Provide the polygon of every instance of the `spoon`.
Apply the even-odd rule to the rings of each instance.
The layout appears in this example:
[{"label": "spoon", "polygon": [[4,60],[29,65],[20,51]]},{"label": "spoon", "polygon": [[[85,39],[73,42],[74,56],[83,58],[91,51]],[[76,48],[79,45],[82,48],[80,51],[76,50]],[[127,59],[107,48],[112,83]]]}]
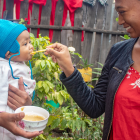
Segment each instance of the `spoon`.
[{"label": "spoon", "polygon": [[[45,52],[47,50],[45,49],[37,51],[30,52],[32,53],[29,53],[33,55],[39,52]],[[53,49],[53,48],[52,47],[52,49]]]}]

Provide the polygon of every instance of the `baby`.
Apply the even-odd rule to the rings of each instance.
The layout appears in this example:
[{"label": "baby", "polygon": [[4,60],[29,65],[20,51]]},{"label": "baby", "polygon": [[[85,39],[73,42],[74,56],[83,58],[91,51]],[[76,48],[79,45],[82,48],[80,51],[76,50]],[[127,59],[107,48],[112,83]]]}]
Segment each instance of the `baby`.
[{"label": "baby", "polygon": [[[10,84],[18,88],[18,79],[23,76],[23,78],[25,90],[31,97],[35,87],[35,80],[31,80],[32,74],[30,73],[32,73],[31,69],[25,64],[25,61],[29,61],[32,57],[31,53],[34,49],[31,43],[29,34],[26,27],[23,25],[11,22],[11,21],[0,19],[0,82],[1,80],[0,87],[0,111],[6,111],[4,112],[14,113],[14,109],[13,111],[7,104],[8,96],[8,88],[9,84]],[[26,139],[21,137],[17,137],[7,130],[1,127],[0,128],[0,139],[3,140],[28,140]]]}]

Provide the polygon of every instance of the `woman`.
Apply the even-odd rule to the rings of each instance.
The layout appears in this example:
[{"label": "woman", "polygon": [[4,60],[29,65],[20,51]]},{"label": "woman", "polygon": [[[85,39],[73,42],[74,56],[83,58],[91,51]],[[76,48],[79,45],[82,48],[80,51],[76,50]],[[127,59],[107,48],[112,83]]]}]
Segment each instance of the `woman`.
[{"label": "woman", "polygon": [[119,16],[119,24],[123,26],[130,35],[132,39],[115,44],[111,49],[108,55],[103,68],[102,73],[97,84],[93,90],[87,87],[77,69],[73,67],[69,53],[67,47],[61,44],[55,44],[48,47],[55,49],[47,49],[46,54],[51,54],[53,61],[58,63],[63,72],[60,76],[61,80],[66,87],[69,93],[81,108],[88,115],[93,118],[97,118],[105,112],[105,117],[103,135],[103,140],[140,140],[140,118],[139,120],[140,112],[140,51],[140,16],[140,11],[139,13],[140,5],[140,0],[115,0],[115,6]]}]

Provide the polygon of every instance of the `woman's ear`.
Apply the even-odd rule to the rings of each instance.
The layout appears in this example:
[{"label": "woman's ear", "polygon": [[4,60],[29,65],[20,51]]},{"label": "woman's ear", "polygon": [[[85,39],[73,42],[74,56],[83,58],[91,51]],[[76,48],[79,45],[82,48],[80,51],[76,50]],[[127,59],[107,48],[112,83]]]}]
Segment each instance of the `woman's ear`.
[{"label": "woman's ear", "polygon": [[5,58],[8,59],[11,57],[11,54],[8,50],[5,55]]}]

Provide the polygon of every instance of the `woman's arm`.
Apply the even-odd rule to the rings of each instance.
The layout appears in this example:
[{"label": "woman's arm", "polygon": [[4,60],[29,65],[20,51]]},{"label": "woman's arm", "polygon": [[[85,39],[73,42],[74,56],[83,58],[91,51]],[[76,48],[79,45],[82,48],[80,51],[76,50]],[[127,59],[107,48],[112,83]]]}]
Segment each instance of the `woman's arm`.
[{"label": "woman's arm", "polygon": [[[95,90],[91,90],[91,88],[89,88],[83,80],[83,79],[80,73],[77,69],[74,69],[69,52],[66,46],[63,45],[58,43],[56,43],[48,47],[47,45],[46,54],[50,54],[54,62],[57,62],[64,73],[59,77],[67,89],[69,94],[72,96],[75,101],[80,107],[83,111],[91,117],[96,118],[103,114],[105,110],[105,104],[107,88],[108,85],[109,65],[108,66],[109,55],[103,69],[101,76],[98,83],[94,89]],[[50,48],[54,48],[55,49],[50,49]]]},{"label": "woman's arm", "polygon": [[22,76],[18,81],[19,89],[18,89],[15,87],[11,85],[9,85],[8,97],[8,101],[7,102],[8,106],[14,110],[15,110],[20,107],[23,106],[32,105],[32,101],[30,95],[29,97],[28,93],[25,92],[23,81],[23,80]]}]

